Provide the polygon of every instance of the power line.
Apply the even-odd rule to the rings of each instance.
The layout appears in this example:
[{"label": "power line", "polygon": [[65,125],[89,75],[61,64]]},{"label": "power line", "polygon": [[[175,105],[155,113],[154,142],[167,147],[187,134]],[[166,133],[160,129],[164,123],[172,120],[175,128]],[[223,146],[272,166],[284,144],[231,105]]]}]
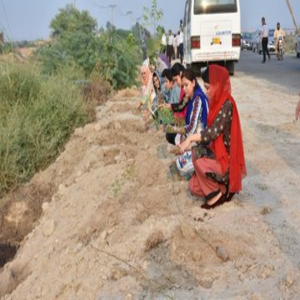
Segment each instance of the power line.
[{"label": "power line", "polygon": [[119,11],[121,15],[122,13],[122,12],[119,7],[115,4],[111,4],[106,6],[100,5],[96,3],[93,0],[93,4],[91,4],[101,9],[111,9],[111,24],[113,25],[114,10],[116,7]]},{"label": "power line", "polygon": [[133,11],[127,11],[125,15],[125,16],[129,16],[130,24],[130,30],[132,27],[132,17]]},{"label": "power line", "polygon": [[111,5],[107,5],[111,8],[111,23],[113,26],[113,17],[114,9],[118,6],[114,4],[109,4]]}]

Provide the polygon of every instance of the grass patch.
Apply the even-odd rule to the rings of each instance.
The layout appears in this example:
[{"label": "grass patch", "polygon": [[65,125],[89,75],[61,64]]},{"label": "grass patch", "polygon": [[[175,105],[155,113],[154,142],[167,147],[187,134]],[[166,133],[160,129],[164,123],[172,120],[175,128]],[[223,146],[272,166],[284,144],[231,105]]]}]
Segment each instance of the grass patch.
[{"label": "grass patch", "polygon": [[11,188],[29,180],[37,171],[46,167],[54,160],[70,137],[74,129],[85,124],[90,120],[89,107],[87,102],[83,101],[81,87],[69,80],[69,76],[62,72],[55,76],[42,76],[37,65],[27,63],[19,64],[17,63],[0,65],[0,183],[0,196]]}]

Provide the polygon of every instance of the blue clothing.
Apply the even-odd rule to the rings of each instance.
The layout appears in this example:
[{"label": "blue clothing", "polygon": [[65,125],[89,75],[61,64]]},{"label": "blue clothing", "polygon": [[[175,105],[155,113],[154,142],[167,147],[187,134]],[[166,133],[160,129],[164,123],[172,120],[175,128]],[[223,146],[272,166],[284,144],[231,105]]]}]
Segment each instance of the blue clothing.
[{"label": "blue clothing", "polygon": [[200,133],[198,126],[203,127],[199,129],[201,130],[205,129],[207,125],[208,109],[208,100],[206,96],[199,85],[197,84],[196,90],[194,91],[193,98],[188,102],[186,114],[185,118],[186,126],[185,125],[186,135],[188,135],[194,133],[196,134],[197,128]]},{"label": "blue clothing", "polygon": [[166,103],[173,104],[178,103],[180,99],[181,88],[176,84],[175,84],[172,89],[168,90],[166,90]]}]

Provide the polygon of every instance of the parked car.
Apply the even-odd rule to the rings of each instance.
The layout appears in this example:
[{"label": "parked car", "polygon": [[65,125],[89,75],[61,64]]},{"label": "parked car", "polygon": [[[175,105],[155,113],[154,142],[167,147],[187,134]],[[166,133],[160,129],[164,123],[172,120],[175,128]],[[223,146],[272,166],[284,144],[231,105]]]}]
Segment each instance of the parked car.
[{"label": "parked car", "polygon": [[[275,30],[274,29],[270,29],[269,31],[268,46],[269,53],[272,54],[272,53],[275,54],[275,49],[274,32]],[[260,38],[259,41],[257,48],[257,51],[260,55],[262,52],[262,42]]]},{"label": "parked car", "polygon": [[300,32],[296,37],[296,48],[295,46],[296,55],[299,59],[300,55]]},{"label": "parked car", "polygon": [[258,29],[253,33],[251,42],[252,46],[252,50],[253,52],[257,51],[259,42],[260,42],[261,30],[262,29]]},{"label": "parked car", "polygon": [[245,50],[244,49],[248,50],[252,50],[252,33],[246,32],[245,32],[241,34],[241,50]]}]

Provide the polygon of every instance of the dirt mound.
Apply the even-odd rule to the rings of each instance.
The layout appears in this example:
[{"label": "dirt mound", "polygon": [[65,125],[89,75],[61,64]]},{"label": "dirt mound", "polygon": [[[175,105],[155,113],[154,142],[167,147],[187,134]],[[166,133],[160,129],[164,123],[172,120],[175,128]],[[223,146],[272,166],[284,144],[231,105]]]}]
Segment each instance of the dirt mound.
[{"label": "dirt mound", "polygon": [[[200,207],[202,201],[189,195],[187,182],[174,177],[171,173],[174,157],[163,133],[156,130],[154,125],[145,130],[141,115],[137,115],[134,109],[137,99],[135,90],[122,91],[97,109],[96,122],[76,130],[61,156],[46,170],[37,174],[30,183],[6,199],[1,211],[1,242],[19,247],[15,259],[4,266],[0,272],[0,296],[4,299],[195,299],[200,295],[204,299],[297,299],[300,292],[299,251],[299,205],[293,200],[298,196],[297,185],[300,165],[297,157],[295,165],[288,163],[283,154],[288,144],[291,153],[299,148],[300,130],[288,122],[292,117],[293,100],[278,90],[272,97],[273,106],[262,104],[274,90],[261,82],[246,77],[233,79],[233,88],[240,111],[244,130],[245,150],[248,168],[248,176],[244,181],[244,190],[231,202],[211,211],[203,211]],[[277,111],[283,98],[286,102],[285,111]],[[250,89],[263,91],[256,95],[246,93]],[[253,119],[253,115],[260,115],[259,121]],[[264,118],[264,114],[272,115],[272,119]],[[283,144],[277,143],[277,136]]]}]

